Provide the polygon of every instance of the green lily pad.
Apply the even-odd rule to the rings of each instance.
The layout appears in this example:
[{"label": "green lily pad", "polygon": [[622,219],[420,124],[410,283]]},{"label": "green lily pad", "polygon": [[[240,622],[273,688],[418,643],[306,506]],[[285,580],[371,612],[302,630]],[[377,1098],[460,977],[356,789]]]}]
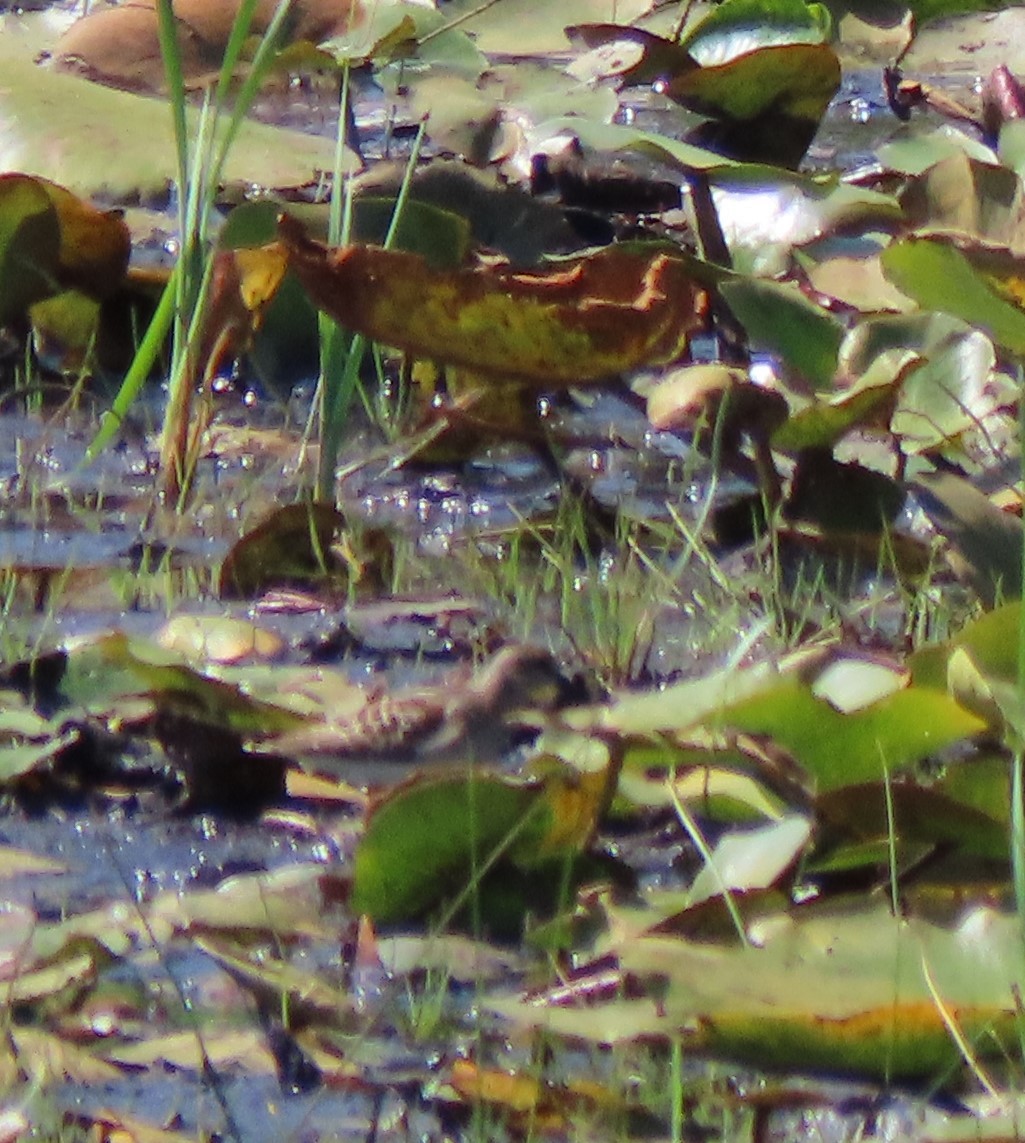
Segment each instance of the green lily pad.
[{"label": "green lily pad", "polygon": [[998,162],[997,157],[991,148],[952,125],[946,124],[930,132],[918,133],[901,136],[883,145],[878,149],[877,156],[884,168],[907,175],[920,175],[936,164],[953,156],[965,156],[974,161],[992,165]]},{"label": "green lily pad", "polygon": [[985,331],[995,342],[1014,354],[1025,354],[1025,312],[1020,301],[1025,295],[1025,261],[1005,249],[938,236],[912,236],[891,245],[881,256],[885,274],[903,293],[916,300],[923,309],[939,310],[959,317]]},{"label": "green lily pad", "polygon": [[[34,172],[83,195],[146,196],[163,193],[178,173],[171,114],[166,102],[107,88],[75,75],[56,73],[36,64],[18,36],[4,35],[0,37],[0,71],[4,76],[0,112],[6,125],[0,143],[0,170]],[[315,181],[321,172],[334,170],[334,140],[246,121],[233,144],[223,173],[226,183],[270,187],[296,187]],[[352,151],[346,151],[342,169],[356,169],[360,163]],[[189,134],[195,138],[198,125],[197,112],[188,110]]]},{"label": "green lily pad", "polygon": [[962,151],[945,158],[911,181],[901,194],[900,199],[908,224],[915,229],[929,228],[960,233],[996,243],[1013,244],[1019,233],[1025,208],[1023,185],[1013,170],[991,162],[981,162]]},{"label": "green lily pad", "polygon": [[837,358],[844,335],[843,327],[839,321],[805,298],[794,288],[775,283],[750,279],[735,279],[720,285],[723,297],[745,329],[754,346],[780,356],[787,368],[817,389],[824,389],[831,385],[836,372]]},{"label": "green lily pad", "polygon": [[372,811],[355,857],[351,906],[357,914],[366,914],[381,925],[423,916],[444,900],[478,882],[502,853],[508,855],[541,833],[545,818],[540,785],[517,783],[495,774],[472,773],[423,778],[396,790]]},{"label": "green lily pad", "polygon": [[459,19],[461,27],[473,37],[480,50],[489,54],[514,56],[541,55],[548,53],[565,53],[570,48],[566,30],[571,25],[607,21],[628,24],[638,19],[652,8],[652,0],[563,0],[558,4],[540,5],[534,0],[503,0],[498,4],[482,8],[478,0],[448,0],[445,6],[445,15],[448,20]]},{"label": "green lily pad", "polygon": [[685,49],[703,66],[716,65],[760,48],[800,43],[818,44],[829,42],[832,21],[828,8],[819,3],[807,3],[803,0],[724,0],[690,28],[680,41],[680,46]]},{"label": "green lily pad", "polygon": [[58,693],[63,705],[116,717],[122,707],[138,714],[137,700],[144,697],[154,708],[177,712],[223,730],[257,737],[294,728],[305,719],[271,702],[251,699],[242,687],[207,676],[185,665],[181,655],[117,631],[88,640],[68,650]]},{"label": "green lily pad", "polygon": [[968,712],[944,692],[912,685],[852,714],[840,714],[831,704],[815,698],[811,688],[798,678],[788,678],[769,689],[723,710],[713,722],[716,727],[766,736],[789,753],[813,777],[820,793],[863,781],[881,779],[884,771],[894,773],[957,742],[979,734],[987,728],[983,720]]},{"label": "green lily pad", "polygon": [[657,78],[671,99],[718,122],[704,125],[696,134],[703,144],[735,158],[798,165],[840,83],[840,62],[828,42],[829,15],[823,7],[797,0],[768,4],[755,0],[725,0],[680,43],[676,43],[641,30],[606,25],[573,29],[589,45],[625,39],[639,46],[643,56],[623,73],[626,83],[648,83]]},{"label": "green lily pad", "polygon": [[913,351],[895,349],[879,355],[866,372],[853,386],[827,398],[817,400],[796,412],[773,433],[772,443],[777,449],[794,451],[809,449],[831,448],[853,427],[888,425],[900,385],[921,365],[919,357]]},{"label": "green lily pad", "polygon": [[[547,1035],[567,1035],[613,1045],[641,1037],[682,1038],[688,1050],[726,1056],[758,1065],[882,1077],[943,1079],[964,1058],[946,1022],[952,1012],[959,1030],[978,1052],[998,1055],[1017,1051],[1016,997],[1023,973],[1019,918],[982,908],[967,911],[954,928],[892,915],[887,907],[876,904],[858,907],[804,908],[755,918],[748,926],[753,944],[743,947],[733,942],[637,932],[640,917],[614,910],[609,927],[625,935],[611,947],[624,975],[637,982],[650,981],[650,995],[570,1006],[533,995],[528,999],[489,998],[486,1006],[524,1027],[543,1026]],[[655,927],[663,912],[655,901],[649,911]]]},{"label": "green lily pad", "polygon": [[[820,796],[815,803],[816,813],[824,828],[830,831],[843,830],[845,834],[866,843],[872,839],[885,843],[892,839],[901,844],[918,843],[933,848],[941,845],[948,849],[956,849],[961,856],[971,856],[995,862],[1009,861],[1006,805],[1002,817],[985,813],[966,800],[952,796],[952,787],[933,789],[910,783],[893,783],[888,793],[882,781],[844,787]],[[961,765],[960,770],[970,770],[975,762]],[[1004,762],[1005,779],[1009,768]]]},{"label": "green lily pad", "polygon": [[960,647],[967,650],[976,666],[984,676],[1011,682],[1017,679],[1019,648],[1019,625],[1022,621],[1021,603],[1015,602],[1006,604],[968,624],[950,640],[923,647],[909,657],[908,666],[915,684],[943,690],[947,687],[948,663],[953,652]]},{"label": "green lily pad", "polygon": [[437,66],[478,77],[487,65],[487,61],[462,26],[454,26],[450,14],[407,0],[385,0],[366,8],[364,18],[353,22],[348,30],[320,44],[320,49],[339,62],[363,63],[372,61],[380,66],[399,59],[404,70],[414,72],[422,68]]}]

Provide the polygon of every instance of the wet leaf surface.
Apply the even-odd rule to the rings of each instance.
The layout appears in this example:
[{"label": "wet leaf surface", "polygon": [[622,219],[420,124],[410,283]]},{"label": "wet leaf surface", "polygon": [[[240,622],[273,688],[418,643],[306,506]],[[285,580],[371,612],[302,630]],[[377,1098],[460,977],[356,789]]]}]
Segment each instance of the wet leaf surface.
[{"label": "wet leaf surface", "polygon": [[702,324],[703,292],[689,277],[682,263],[659,250],[646,254],[610,249],[552,269],[528,273],[484,265],[442,274],[414,256],[370,247],[350,246],[331,251],[307,238],[295,223],[284,219],[278,228],[292,268],[318,306],[352,329],[418,356],[533,384],[594,380],[631,368],[670,360],[684,352],[687,336]]}]

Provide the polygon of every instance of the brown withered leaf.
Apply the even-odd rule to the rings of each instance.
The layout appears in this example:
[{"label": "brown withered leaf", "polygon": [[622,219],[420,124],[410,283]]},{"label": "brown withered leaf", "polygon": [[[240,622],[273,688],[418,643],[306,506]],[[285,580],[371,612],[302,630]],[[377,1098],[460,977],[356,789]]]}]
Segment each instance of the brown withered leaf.
[{"label": "brown withered leaf", "polygon": [[225,557],[218,579],[218,592],[221,598],[251,598],[266,588],[275,585],[324,581],[343,574],[338,558],[332,552],[332,542],[345,525],[344,517],[329,503],[286,505],[277,509],[238,540]]},{"label": "brown withered leaf", "polygon": [[660,248],[650,252],[611,248],[549,268],[527,271],[481,264],[449,271],[433,269],[419,256],[360,244],[331,249],[308,238],[300,224],[284,215],[279,221],[279,236],[288,253],[290,265],[315,304],[347,328],[418,357],[536,384],[579,384],[647,365],[672,361],[684,352],[688,335],[703,324],[707,301],[704,290],[689,277],[682,261]]},{"label": "brown withered leaf", "polygon": [[[105,7],[97,8],[75,22],[58,40],[54,54],[54,63],[57,70],[78,72],[97,82],[131,91],[162,91],[165,83],[155,3],[134,1],[115,8]],[[217,61],[199,36],[185,25],[178,23],[178,42],[183,75],[190,79],[216,72]]]},{"label": "brown withered leaf", "polygon": [[[130,0],[115,7],[98,5],[74,22],[58,40],[54,59],[57,69],[79,71],[94,81],[129,90],[162,92],[166,85],[155,0]],[[184,79],[189,86],[216,75],[241,6],[241,0],[172,0]],[[283,31],[285,43],[317,43],[361,23],[366,15],[361,0],[293,0]],[[263,36],[269,28],[278,0],[257,0],[249,30],[251,36]]]}]

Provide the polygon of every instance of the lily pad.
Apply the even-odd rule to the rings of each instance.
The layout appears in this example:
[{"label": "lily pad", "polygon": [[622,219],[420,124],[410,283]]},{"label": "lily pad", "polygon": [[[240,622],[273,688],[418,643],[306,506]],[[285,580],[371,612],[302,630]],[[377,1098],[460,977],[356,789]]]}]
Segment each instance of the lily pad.
[{"label": "lily pad", "polygon": [[831,386],[836,370],[837,358],[844,333],[841,323],[801,295],[796,289],[776,283],[753,280],[736,279],[722,284],[721,290],[726,301],[744,327],[755,346],[778,354],[791,371],[818,390]]},{"label": "lily pad", "polygon": [[[161,101],[103,87],[79,76],[53,72],[34,63],[17,36],[1,35],[0,40],[0,72],[4,77],[0,108],[6,127],[0,142],[0,170],[28,172],[48,178],[78,194],[121,197],[162,195],[178,173],[170,109]],[[224,171],[225,182],[248,186],[295,187],[315,181],[321,172],[334,170],[334,140],[246,121],[232,146]],[[343,156],[343,170],[359,169],[359,159],[348,149]],[[195,137],[199,125],[196,111],[187,110],[190,136]]]},{"label": "lily pad", "polygon": [[1025,260],[1014,256],[1005,248],[939,236],[912,236],[890,246],[882,255],[883,272],[902,292],[915,299],[923,308],[945,311],[981,328],[998,344],[1016,355],[1025,354],[1025,309],[1021,306],[1025,293]]},{"label": "lily pad", "polygon": [[840,714],[831,704],[816,698],[808,685],[796,678],[787,678],[772,688],[723,710],[713,722],[716,726],[768,737],[791,755],[814,778],[820,793],[865,780],[880,779],[885,771],[896,772],[956,742],[984,732],[986,724],[941,691],[911,686],[850,714]]},{"label": "lily pad", "polygon": [[335,537],[344,526],[344,518],[333,506],[325,504],[295,504],[278,509],[239,540],[226,556],[219,573],[218,590],[222,598],[253,597],[271,585],[289,585],[338,581],[345,573],[332,548]]},{"label": "lily pad", "polygon": [[127,228],[118,215],[100,210],[48,180],[18,173],[0,174],[0,325],[24,314],[29,306],[69,289],[79,290],[98,300],[109,295],[124,279],[130,253],[130,240]]},{"label": "lily pad", "polygon": [[638,19],[652,8],[652,0],[563,0],[557,5],[538,5],[535,0],[505,0],[482,11],[478,0],[449,0],[444,11],[449,19],[461,19],[461,26],[473,36],[479,48],[489,54],[519,56],[567,52],[570,44],[565,30],[572,25],[609,20],[625,24]]},{"label": "lily pad", "polygon": [[948,541],[950,558],[956,572],[969,582],[982,600],[989,606],[1021,597],[1023,538],[1021,520],[1001,511],[980,491],[967,480],[948,473],[922,474],[917,481],[923,505],[939,531]]},{"label": "lily pad", "polygon": [[688,335],[703,324],[705,293],[690,277],[683,263],[658,246],[649,254],[611,248],[578,260],[530,273],[483,265],[449,272],[435,271],[422,259],[406,253],[356,245],[331,250],[309,239],[295,222],[285,218],[278,227],[291,266],[315,303],[346,327],[421,358],[462,366],[476,372],[548,385],[585,382],[649,364],[670,361],[684,352]]},{"label": "lily pad", "polygon": [[351,903],[354,912],[368,914],[378,924],[394,923],[427,913],[445,898],[474,887],[502,854],[509,855],[536,838],[545,817],[540,785],[518,783],[496,775],[470,773],[420,779],[392,793],[372,811],[356,855]]},{"label": "lily pad", "polygon": [[[613,930],[628,934],[611,947],[623,974],[636,982],[649,981],[649,996],[570,1006],[533,995],[528,1002],[495,997],[487,1006],[521,1025],[605,1043],[620,1043],[641,1037],[683,1038],[691,1051],[712,1052],[767,1067],[793,1067],[893,1079],[898,1077],[943,1078],[963,1057],[951,1033],[950,1020],[978,1051],[998,1054],[1015,1050],[1017,1013],[1014,1000],[1023,972],[1018,918],[982,908],[967,910],[953,928],[895,916],[885,907],[870,905],[861,908],[780,910],[749,922],[747,947],[721,941],[637,933],[638,916],[610,918]],[[651,908],[655,924],[661,911]]]},{"label": "lily pad", "polygon": [[699,128],[694,138],[710,148],[739,159],[798,165],[840,83],[840,63],[831,46],[825,42],[830,20],[824,7],[793,0],[769,5],[757,0],[725,0],[679,44],[638,29],[623,29],[614,25],[574,29],[589,45],[627,38],[642,48],[644,56],[624,73],[627,83],[648,83],[657,78],[671,99],[716,121]]}]

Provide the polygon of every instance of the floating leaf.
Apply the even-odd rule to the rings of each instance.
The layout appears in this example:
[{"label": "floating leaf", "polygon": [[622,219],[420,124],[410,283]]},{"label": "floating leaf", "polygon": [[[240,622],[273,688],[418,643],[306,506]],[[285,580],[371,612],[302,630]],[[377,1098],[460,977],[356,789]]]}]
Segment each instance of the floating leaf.
[{"label": "floating leaf", "polygon": [[982,908],[966,911],[954,928],[892,915],[888,908],[874,905],[858,909],[807,909],[769,915],[748,924],[749,946],[660,935],[636,936],[636,917],[615,949],[622,972],[636,982],[651,980],[652,998],[566,1007],[533,996],[529,1002],[494,999],[487,1006],[527,1026],[543,1025],[548,1035],[561,1034],[614,1043],[641,1037],[683,1038],[690,1050],[718,1054],[759,1065],[883,1077],[941,1078],[964,1057],[947,1024],[951,1020],[977,1052],[1001,1055],[1017,1043],[1015,995],[1020,988],[1023,968],[1018,918]]},{"label": "floating leaf", "polygon": [[692,425],[703,415],[707,424],[720,424],[728,439],[738,430],[767,437],[786,417],[786,401],[779,393],[752,383],[745,371],[721,365],[706,364],[684,366],[670,371],[648,392],[647,415],[653,426],[660,430]]},{"label": "floating leaf", "polygon": [[922,503],[937,529],[949,541],[948,557],[957,573],[969,582],[981,599],[991,608],[998,600],[1019,599],[1022,593],[1022,564],[1023,542],[1021,519],[997,509],[986,496],[967,480],[945,472],[920,475],[916,481]]},{"label": "floating leaf", "polygon": [[[961,857],[970,856],[1004,864],[1009,858],[1006,811],[1002,819],[980,810],[965,799],[954,797],[944,790],[906,782],[890,783],[889,791],[882,781],[844,787],[822,795],[815,800],[815,812],[827,837],[839,830],[862,846],[874,840],[878,845],[874,859],[866,852],[872,865],[889,870],[888,842],[908,847],[916,845],[931,849],[958,850]],[[838,855],[851,847],[847,842],[837,850],[830,850],[824,862],[815,861],[815,869],[839,868]],[[971,770],[976,763],[972,762],[951,769]],[[1007,766],[1003,762],[1004,784],[1006,789]]]},{"label": "floating leaf", "polygon": [[167,649],[179,652],[189,660],[200,665],[215,663],[229,664],[247,660],[261,660],[272,659],[280,655],[284,648],[284,643],[278,635],[249,621],[221,616],[177,615],[168,621],[156,635],[156,642]]},{"label": "floating leaf", "polygon": [[498,858],[538,835],[543,806],[539,784],[525,785],[497,775],[471,772],[467,775],[424,777],[398,789],[372,810],[355,858],[351,904],[355,913],[368,915],[378,924],[393,923],[428,913],[441,900],[473,885]]},{"label": "floating leaf", "polygon": [[708,676],[673,684],[659,690],[618,694],[609,706],[601,708],[596,716],[599,724],[620,735],[642,735],[688,727],[712,718],[722,710],[747,698],[772,689],[780,681],[779,667],[768,660],[749,667],[724,669]]},{"label": "floating leaf", "polygon": [[940,313],[918,313],[871,318],[858,323],[845,339],[840,352],[840,373],[856,379],[852,392],[875,383],[884,384],[888,373],[897,384],[889,426],[907,455],[937,447],[981,425],[1005,398],[992,376],[995,359],[992,343],[983,333],[959,319]]},{"label": "floating leaf", "polygon": [[505,54],[519,57],[529,54],[553,53],[564,54],[570,47],[566,29],[571,25],[604,20],[615,20],[625,24],[635,21],[651,9],[653,0],[563,0],[557,5],[538,5],[535,0],[508,0],[481,11],[478,0],[451,0],[446,4],[445,13],[450,20],[459,19],[462,27],[472,34],[480,49],[490,54]]},{"label": "floating leaf", "polygon": [[67,867],[64,863],[29,851],[4,845],[0,847],[0,880],[44,874],[67,873]]},{"label": "floating leaf", "polygon": [[1010,682],[1017,680],[1019,649],[1019,626],[1022,621],[1021,603],[1009,603],[970,623],[951,640],[921,648],[910,657],[908,663],[915,684],[943,690],[947,688],[949,659],[957,648],[967,649],[976,667],[984,676]]},{"label": "floating leaf", "polygon": [[337,581],[345,572],[331,547],[345,524],[344,517],[330,504],[294,504],[278,508],[235,543],[222,564],[218,580],[218,592],[222,598],[252,598],[270,586],[282,586]]},{"label": "floating leaf", "polygon": [[[787,806],[753,776],[739,771],[746,759],[738,758],[737,769],[731,769],[727,750],[712,753],[717,765],[692,765],[688,770],[684,746],[679,751],[664,749],[653,759],[649,744],[644,744],[638,752],[626,747],[623,768],[616,791],[616,809],[619,813],[625,805],[673,809],[678,801],[708,821],[739,823],[779,820]],[[752,758],[750,768],[757,772],[758,767]],[[641,756],[635,761],[635,752]],[[711,751],[705,750],[706,759]]]},{"label": "floating leaf", "polygon": [[309,239],[295,222],[285,218],[279,228],[292,267],[316,304],[346,327],[419,357],[540,384],[580,383],[681,356],[689,334],[701,326],[706,295],[689,276],[682,262],[659,247],[649,254],[613,248],[536,273],[484,266],[449,272],[436,271],[415,255],[356,245],[331,250]]},{"label": "floating leaf", "polygon": [[727,303],[745,329],[753,344],[782,358],[787,368],[819,390],[831,386],[836,371],[838,354],[845,332],[840,322],[804,297],[794,288],[767,281],[736,279],[721,284],[720,289]]},{"label": "floating leaf", "polygon": [[575,28],[574,32],[590,45],[629,40],[643,49],[642,59],[626,70],[626,82],[647,83],[658,78],[672,100],[715,120],[694,132],[695,141],[740,160],[776,162],[797,167],[840,83],[840,63],[827,42],[830,20],[824,6],[789,0],[768,4],[760,0],[724,0],[677,44],[644,31],[609,25]]},{"label": "floating leaf", "polygon": [[1016,355],[1025,354],[1025,311],[1021,305],[1025,295],[1025,260],[1012,255],[1007,249],[943,236],[912,236],[891,245],[881,256],[884,271],[889,279],[923,308],[945,311],[981,328],[998,344]]},{"label": "floating leaf", "polygon": [[289,504],[276,510],[238,540],[225,557],[218,578],[218,592],[222,598],[251,598],[272,587],[329,586],[338,591],[382,591],[391,584],[393,552],[391,538],[382,529],[346,530],[344,516],[330,504]]},{"label": "floating leaf", "polygon": [[806,847],[811,837],[811,822],[806,818],[793,815],[753,830],[740,831],[723,837],[716,845],[707,864],[703,865],[690,887],[687,906],[692,907],[727,892],[744,891],[771,887],[796,860]]},{"label": "floating leaf", "polygon": [[346,61],[358,64],[374,61],[379,66],[400,61],[404,77],[420,69],[435,66],[467,74],[475,79],[485,70],[487,62],[459,21],[453,21],[448,11],[436,11],[433,7],[407,0],[377,0],[373,4],[361,0],[361,19],[352,21],[331,38],[320,36],[319,48],[340,63]]},{"label": "floating leaf", "polygon": [[42,178],[14,173],[0,175],[0,324],[22,316],[29,306],[70,288],[79,289],[98,299],[106,296],[120,285],[127,269],[130,250],[129,231],[118,214],[98,210],[61,187]]},{"label": "floating leaf", "polygon": [[772,444],[779,450],[831,449],[839,440],[856,427],[884,427],[889,424],[901,384],[921,363],[919,356],[911,350],[892,350],[877,357],[863,376],[851,386],[829,396],[824,396],[794,413],[773,435]]},{"label": "floating leaf", "polygon": [[[178,173],[171,114],[161,101],[103,87],[75,75],[56,73],[35,64],[20,35],[0,35],[0,72],[4,77],[0,103],[5,129],[0,140],[0,170],[35,172],[79,194],[122,196],[164,194]],[[248,121],[243,123],[228,155],[224,171],[225,182],[250,186],[293,187],[308,183],[334,167],[334,140]],[[198,109],[185,109],[190,139],[198,134]],[[357,169],[360,161],[347,149],[343,156],[343,170]]]},{"label": "floating leaf", "polygon": [[116,1066],[99,1058],[85,1047],[77,1045],[42,1028],[27,1026],[13,1027],[7,1041],[0,1050],[0,1068],[4,1067],[8,1053],[12,1058],[15,1076],[23,1075],[24,1060],[33,1060],[33,1073],[42,1082],[71,1082],[96,1088],[123,1080],[123,1073]]},{"label": "floating leaf", "polygon": [[804,43],[819,44],[829,41],[832,23],[829,11],[824,5],[798,0],[725,0],[691,26],[680,41],[680,46],[685,49],[703,66],[718,64],[762,48]]},{"label": "floating leaf", "polygon": [[[738,123],[734,130],[717,134],[713,129],[707,136],[738,158],[767,161],[775,159],[786,165],[798,165],[840,83],[840,63],[833,49],[827,44],[793,44],[766,48],[739,56],[720,65],[701,67],[669,80],[668,95],[691,109]],[[773,131],[789,130],[788,139],[773,138]],[[744,124],[752,135],[745,140],[739,124]]]},{"label": "floating leaf", "polygon": [[227,1027],[204,1031],[201,1038],[192,1030],[167,1032],[132,1043],[113,1046],[107,1051],[107,1058],[126,1067],[151,1069],[161,1076],[176,1070],[200,1071],[204,1066],[244,1069],[246,1075],[273,1075],[277,1064],[261,1029]]},{"label": "floating leaf", "polygon": [[115,632],[81,642],[67,652],[65,669],[60,682],[60,696],[66,703],[111,713],[130,700],[145,697],[154,705],[179,712],[225,730],[257,736],[297,727],[304,719],[273,703],[251,699],[239,686],[210,677],[185,665],[181,656],[150,643]]},{"label": "floating leaf", "polygon": [[820,792],[865,780],[879,779],[885,771],[893,773],[956,742],[977,735],[985,729],[985,722],[966,711],[945,693],[922,687],[908,687],[852,714],[841,714],[830,704],[815,698],[809,686],[796,678],[787,678],[772,688],[722,711],[714,724],[751,734],[764,735],[788,752],[815,778]]},{"label": "floating leaf", "polygon": [[[156,3],[151,0],[137,0],[115,7],[100,7],[88,12],[72,24],[59,39],[53,56],[59,68],[83,73],[93,80],[125,89],[160,92],[166,89],[166,77],[160,43]],[[192,84],[218,73],[242,0],[174,0],[173,7],[183,78]],[[363,13],[361,0],[293,0],[284,26],[285,42],[306,41],[315,43],[344,29],[352,21],[358,22]],[[247,31],[253,36],[263,36],[267,32],[277,6],[276,0],[258,0]]]},{"label": "floating leaf", "polygon": [[[355,912],[368,914],[376,923],[387,924],[422,916],[447,899],[480,900],[482,909],[504,928],[519,926],[525,907],[535,911],[567,904],[557,897],[568,867],[590,837],[605,801],[611,773],[603,768],[582,776],[555,764],[540,781],[526,782],[469,768],[464,773],[423,774],[385,795],[371,810],[356,856],[351,904]],[[531,893],[517,902],[527,885]]]},{"label": "floating leaf", "polygon": [[911,678],[908,672],[892,663],[872,658],[852,655],[838,657],[818,674],[812,685],[812,692],[817,698],[826,700],[842,713],[848,714],[867,707],[906,686]]},{"label": "floating leaf", "polygon": [[[206,933],[215,932],[285,934],[323,937],[331,931],[331,924],[325,916],[326,908],[322,881],[325,866],[309,863],[284,866],[272,872],[237,874],[223,879],[213,888],[182,893],[176,890],[162,892],[151,902],[144,920],[166,939],[171,932]],[[74,932],[74,921],[68,924]]]},{"label": "floating leaf", "polygon": [[949,231],[999,244],[1013,245],[1018,241],[1025,218],[1022,184],[1012,169],[992,163],[984,163],[960,152],[940,161],[909,183],[899,197],[907,222],[913,228]]}]

